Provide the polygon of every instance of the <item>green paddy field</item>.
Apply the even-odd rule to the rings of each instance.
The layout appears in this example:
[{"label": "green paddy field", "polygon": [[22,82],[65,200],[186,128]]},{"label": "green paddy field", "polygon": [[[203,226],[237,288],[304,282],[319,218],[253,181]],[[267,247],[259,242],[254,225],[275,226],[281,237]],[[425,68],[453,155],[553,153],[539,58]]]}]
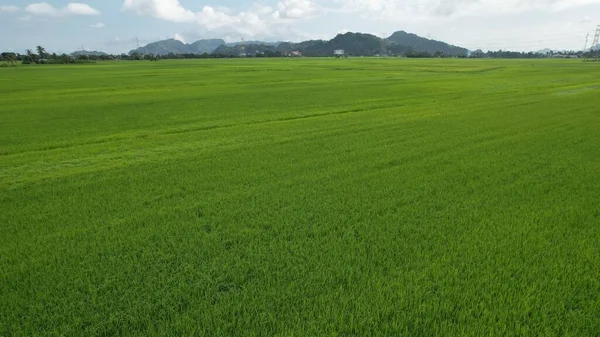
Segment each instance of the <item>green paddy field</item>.
[{"label": "green paddy field", "polygon": [[570,60],[421,60],[364,58],[360,59],[249,59],[100,63],[93,65],[0,67],[0,336],[577,336],[600,336],[600,65]]}]

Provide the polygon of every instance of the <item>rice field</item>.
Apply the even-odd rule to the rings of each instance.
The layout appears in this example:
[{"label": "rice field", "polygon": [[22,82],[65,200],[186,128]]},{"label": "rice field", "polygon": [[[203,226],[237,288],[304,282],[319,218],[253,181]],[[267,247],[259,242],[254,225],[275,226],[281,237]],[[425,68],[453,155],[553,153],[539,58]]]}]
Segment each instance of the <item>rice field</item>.
[{"label": "rice field", "polygon": [[600,336],[600,75],[596,64],[570,60],[363,59],[250,59],[99,63],[94,65],[0,67],[0,336]]}]

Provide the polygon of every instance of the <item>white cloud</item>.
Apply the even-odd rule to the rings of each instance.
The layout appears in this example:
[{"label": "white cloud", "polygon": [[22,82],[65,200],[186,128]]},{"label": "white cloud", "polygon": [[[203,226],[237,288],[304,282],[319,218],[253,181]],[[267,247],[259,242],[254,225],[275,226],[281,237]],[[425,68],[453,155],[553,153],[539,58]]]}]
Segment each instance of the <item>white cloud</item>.
[{"label": "white cloud", "polygon": [[10,5],[0,5],[0,13],[15,13],[21,10],[20,9],[20,8],[16,6]]},{"label": "white cloud", "polygon": [[123,10],[131,10],[143,15],[149,15],[159,19],[176,22],[192,22],[196,18],[194,13],[182,7],[178,0],[125,0],[123,6]]},{"label": "white cloud", "polygon": [[105,26],[105,24],[101,22],[98,22],[98,23],[90,25],[91,28],[104,28]]},{"label": "white cloud", "polygon": [[[533,29],[543,22],[551,21],[555,27],[544,34],[558,40],[554,33],[558,28],[557,18],[564,13],[578,13],[576,17],[570,17],[569,22],[577,22],[586,15],[592,15],[591,5],[600,5],[600,0],[254,0],[242,10],[218,6],[218,0],[204,0],[211,4],[194,8],[185,6],[183,0],[123,0],[123,10],[172,22],[188,24],[191,28],[183,33],[189,39],[222,36],[228,41],[237,41],[243,36],[250,39],[281,40],[297,41],[315,38],[329,38],[337,32],[354,31],[370,32],[380,36],[382,31],[391,32],[402,29],[423,35],[457,44],[467,43],[467,47],[483,47],[489,45],[486,35],[496,32],[502,37],[506,37],[506,48],[529,48],[528,40],[539,39]],[[564,35],[579,36],[589,19],[585,17],[583,22]],[[517,25],[519,33],[505,34],[506,29]],[[487,24],[494,21],[493,27]],[[477,25],[478,29],[473,29],[473,25]],[[454,31],[448,27],[456,27]]]},{"label": "white cloud", "polygon": [[484,16],[503,14],[512,14],[530,11],[545,11],[558,12],[576,7],[593,4],[600,4],[600,0],[473,0],[358,0],[332,0],[338,7],[332,10],[350,13],[359,13],[364,17],[371,17],[393,21],[401,19],[408,19],[413,21],[427,19],[437,19],[441,17]]},{"label": "white cloud", "polygon": [[522,13],[529,11],[544,11],[559,12],[570,8],[593,4],[599,4],[600,0],[483,0],[418,0],[414,1],[398,0],[334,0],[342,3],[344,8],[356,11],[367,11],[374,12],[383,17],[392,19],[399,17],[416,17],[420,19],[446,17],[475,16]]},{"label": "white cloud", "polygon": [[175,33],[173,37],[174,39],[179,41],[183,43],[186,43],[184,38],[181,34],[177,33]]},{"label": "white cloud", "polygon": [[81,3],[70,3],[62,10],[69,14],[74,15],[99,15],[100,13],[99,11],[93,8],[87,4]]},{"label": "white cloud", "polygon": [[51,5],[47,3],[35,3],[27,6],[25,9],[26,12],[32,15],[49,16],[59,16],[60,12],[59,10],[55,8]]},{"label": "white cloud", "polygon": [[270,31],[269,24],[260,14],[249,12],[243,12],[233,15],[229,15],[214,8],[206,5],[201,12],[195,13],[196,17],[195,22],[204,28],[210,31],[225,31],[232,30],[238,33],[249,36],[264,35],[268,35]]},{"label": "white cloud", "polygon": [[295,22],[312,18],[324,14],[347,14],[355,16],[356,21],[360,18],[382,20],[389,22],[410,22],[437,21],[441,18],[495,16],[499,14],[512,14],[530,11],[546,11],[559,12],[574,7],[593,4],[600,4],[600,0],[262,0],[253,4],[245,11],[234,12],[227,8],[207,5],[197,12],[184,7],[179,0],[123,0],[123,10],[130,11],[168,21],[182,23],[194,23],[201,29],[212,33],[237,34],[252,36],[272,36],[285,29],[289,29],[289,25]]},{"label": "white cloud", "polygon": [[54,17],[59,17],[75,15],[81,15],[85,16],[94,15],[98,15],[101,13],[99,11],[86,4],[80,3],[70,3],[66,6],[62,8],[57,8],[45,2],[37,3],[29,4],[24,10],[31,15],[39,16]]},{"label": "white cloud", "polygon": [[232,33],[250,36],[273,36],[287,24],[291,22],[307,18],[315,15],[319,8],[313,0],[281,0],[276,4],[276,8],[255,3],[248,10],[235,13],[229,9],[221,7],[205,6],[199,11],[195,12],[183,7],[179,0],[124,0],[122,10],[130,11],[168,21],[182,23],[193,23],[203,30],[228,34]]},{"label": "white cloud", "polygon": [[279,17],[286,18],[298,19],[307,18],[314,16],[318,11],[318,6],[311,0],[280,0],[277,5],[277,11],[275,15]]}]

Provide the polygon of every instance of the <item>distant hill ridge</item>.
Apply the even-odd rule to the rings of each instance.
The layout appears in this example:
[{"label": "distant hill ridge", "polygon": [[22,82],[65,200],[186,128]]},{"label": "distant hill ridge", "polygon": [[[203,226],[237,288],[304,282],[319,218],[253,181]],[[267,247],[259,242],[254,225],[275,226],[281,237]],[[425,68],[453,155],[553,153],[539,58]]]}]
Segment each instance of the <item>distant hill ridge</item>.
[{"label": "distant hill ridge", "polygon": [[104,56],[108,55],[107,53],[99,51],[92,51],[81,50],[71,53],[72,56]]},{"label": "distant hill ridge", "polygon": [[448,44],[441,41],[432,40],[418,36],[418,35],[403,31],[399,31],[394,33],[389,37],[386,40],[397,44],[410,47],[417,52],[427,52],[431,53],[442,52],[445,54],[456,55],[468,54],[468,49]]},{"label": "distant hill ridge", "polygon": [[228,43],[223,44],[228,47],[234,47],[240,45],[264,45],[275,46],[275,47],[282,43],[281,41],[279,42],[270,42],[260,41],[256,40],[258,41],[243,41]]},{"label": "distant hill ridge", "polygon": [[397,31],[385,40],[371,34],[354,33],[339,34],[331,40],[313,40],[296,43],[286,42],[274,42],[252,41],[226,43],[221,39],[200,40],[190,44],[186,44],[178,40],[172,39],[154,42],[140,48],[130,51],[130,54],[136,53],[161,55],[174,54],[201,54],[206,53],[233,54],[246,53],[250,54],[259,53],[267,53],[299,51],[308,56],[331,56],[336,49],[343,49],[348,55],[369,56],[380,54],[401,54],[411,52],[426,52],[432,54],[438,52],[448,55],[460,56],[468,53],[467,49],[439,41],[427,39],[420,36],[402,31]]},{"label": "distant hill ridge", "polygon": [[190,44],[187,44],[175,39],[168,39],[151,43],[143,47],[130,51],[129,54],[139,53],[142,54],[169,55],[167,54],[196,54],[211,53],[220,46],[225,44],[225,41],[221,39],[208,39],[200,40]]}]

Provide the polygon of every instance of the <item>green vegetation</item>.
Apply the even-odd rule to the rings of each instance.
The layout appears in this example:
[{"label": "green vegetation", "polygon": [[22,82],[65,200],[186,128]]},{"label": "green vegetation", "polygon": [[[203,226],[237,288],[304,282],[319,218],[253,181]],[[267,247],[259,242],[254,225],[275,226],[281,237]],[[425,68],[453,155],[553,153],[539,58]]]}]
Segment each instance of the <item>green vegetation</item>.
[{"label": "green vegetation", "polygon": [[434,60],[366,59],[310,59],[111,62],[77,66],[26,66],[0,69],[0,335],[114,336],[118,335],[281,336],[596,336],[600,334],[600,93],[597,64],[566,60],[517,61],[438,59]]},{"label": "green vegetation", "polygon": [[211,39],[199,40],[190,44],[186,44],[178,40],[172,39],[165,40],[154,42],[142,47],[133,50],[128,54],[132,54],[136,53],[141,55],[148,54],[159,55],[164,56],[170,54],[197,54],[212,53],[220,46],[225,44],[225,41],[221,39]]},{"label": "green vegetation", "polygon": [[426,52],[431,54],[440,53],[448,55],[468,55],[468,50],[464,48],[451,45],[444,42],[424,38],[414,34],[403,31],[397,31],[387,38],[386,40],[400,45],[409,46],[416,52]]},{"label": "green vegetation", "polygon": [[347,54],[355,56],[394,55],[405,55],[410,58],[417,53],[422,57],[443,56],[466,57],[468,53],[467,49],[449,45],[443,42],[423,38],[413,34],[409,34],[403,31],[398,31],[385,40],[372,34],[354,33],[350,32],[338,35],[330,40],[313,40],[296,43],[288,42],[272,42],[250,41],[243,43],[226,44],[223,40],[215,39],[197,41],[189,45],[174,39],[169,39],[151,43],[146,46],[130,51],[130,55],[138,54],[139,55],[150,54],[173,58],[177,55],[184,55],[198,57],[203,54],[207,58],[209,54],[216,55],[228,55],[237,56],[243,53],[249,56],[264,55],[271,57],[280,57],[294,51],[300,51],[304,56],[319,57],[329,57],[334,55],[334,50],[343,49]]},{"label": "green vegetation", "polygon": [[236,56],[243,54],[250,56],[259,56],[278,57],[285,56],[294,51],[300,51],[304,56],[319,57],[328,57],[333,56],[335,50],[342,49],[349,55],[360,56],[390,55],[412,57],[466,57],[468,53],[467,49],[450,45],[446,43],[420,37],[414,34],[410,34],[403,31],[399,31],[384,39],[371,34],[357,33],[350,32],[338,35],[330,40],[310,40],[297,43],[287,42],[271,42],[251,41],[226,44],[224,40],[215,39],[197,41],[189,45],[174,39],[170,39],[154,42],[142,47],[130,51],[129,55],[158,55],[162,57],[173,58],[180,56],[185,56],[189,58],[200,57],[208,58],[210,54],[216,56]]}]

